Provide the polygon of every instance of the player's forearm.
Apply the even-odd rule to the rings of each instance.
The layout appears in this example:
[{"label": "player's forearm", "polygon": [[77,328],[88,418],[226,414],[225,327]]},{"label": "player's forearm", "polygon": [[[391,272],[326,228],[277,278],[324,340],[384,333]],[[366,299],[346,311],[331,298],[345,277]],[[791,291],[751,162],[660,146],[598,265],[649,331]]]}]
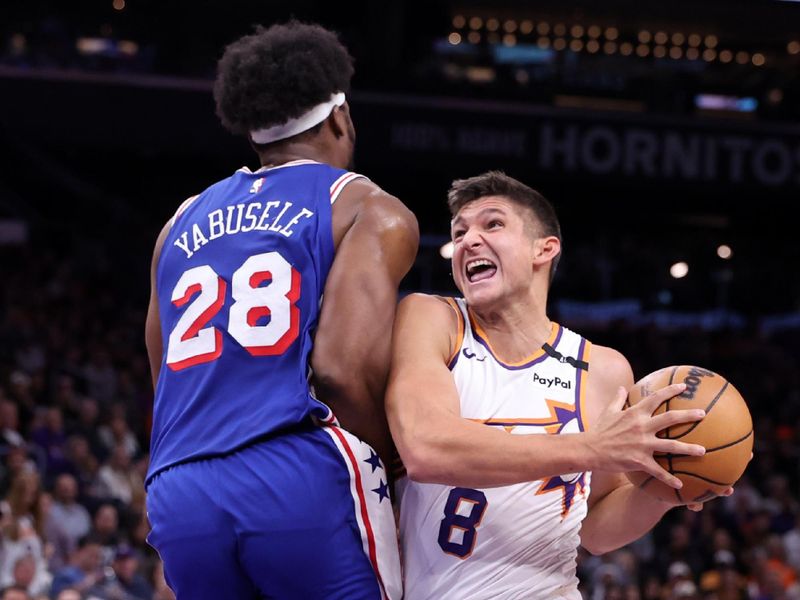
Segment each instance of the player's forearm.
[{"label": "player's forearm", "polygon": [[653,497],[627,482],[620,487],[615,489],[591,506],[587,516],[583,522],[581,532],[581,545],[591,553],[597,555],[614,550],[638,539],[653,528],[653,527],[672,506]]},{"label": "player's forearm", "polygon": [[315,379],[315,395],[329,406],[336,416],[342,427],[371,446],[386,464],[391,459],[393,448],[384,410],[381,402],[374,398],[370,387],[362,378],[352,377],[346,386],[337,385],[336,381],[331,379]]},{"label": "player's forearm", "polygon": [[508,485],[570,473],[582,472],[591,468],[591,453],[585,442],[584,434],[542,435],[514,435],[479,424],[458,418],[448,423],[429,422],[402,433],[393,432],[405,467],[411,479],[422,482],[478,488]]}]

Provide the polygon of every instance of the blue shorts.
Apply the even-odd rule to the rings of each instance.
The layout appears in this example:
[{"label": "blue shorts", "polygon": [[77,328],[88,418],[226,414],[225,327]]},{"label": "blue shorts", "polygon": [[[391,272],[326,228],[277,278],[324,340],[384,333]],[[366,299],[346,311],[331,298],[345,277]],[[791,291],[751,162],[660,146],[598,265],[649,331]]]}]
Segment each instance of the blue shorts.
[{"label": "blue shorts", "polygon": [[176,465],[155,476],[148,486],[147,506],[151,529],[148,540],[163,559],[166,579],[179,600],[262,599],[398,599],[402,596],[396,527],[384,468],[370,447],[339,427],[309,425],[245,448],[230,455]]}]

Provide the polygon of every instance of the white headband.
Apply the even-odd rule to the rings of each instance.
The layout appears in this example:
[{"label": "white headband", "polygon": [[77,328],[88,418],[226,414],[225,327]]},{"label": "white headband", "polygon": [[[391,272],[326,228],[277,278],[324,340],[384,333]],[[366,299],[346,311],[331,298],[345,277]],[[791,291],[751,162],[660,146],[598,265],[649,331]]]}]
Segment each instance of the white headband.
[{"label": "white headband", "polygon": [[299,117],[289,120],[282,124],[249,132],[252,140],[256,144],[266,144],[288,138],[308,130],[325,120],[331,113],[334,107],[342,106],[345,101],[345,94],[340,91],[331,95],[329,100],[315,106]]}]

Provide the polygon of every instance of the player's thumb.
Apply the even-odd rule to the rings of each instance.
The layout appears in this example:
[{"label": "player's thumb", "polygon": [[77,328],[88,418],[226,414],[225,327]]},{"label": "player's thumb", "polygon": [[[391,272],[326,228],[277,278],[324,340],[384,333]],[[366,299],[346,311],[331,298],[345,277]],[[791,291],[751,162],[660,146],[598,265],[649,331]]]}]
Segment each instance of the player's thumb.
[{"label": "player's thumb", "polygon": [[626,404],[628,396],[628,390],[623,386],[619,386],[616,392],[614,399],[610,405],[610,409],[616,412],[622,411]]}]

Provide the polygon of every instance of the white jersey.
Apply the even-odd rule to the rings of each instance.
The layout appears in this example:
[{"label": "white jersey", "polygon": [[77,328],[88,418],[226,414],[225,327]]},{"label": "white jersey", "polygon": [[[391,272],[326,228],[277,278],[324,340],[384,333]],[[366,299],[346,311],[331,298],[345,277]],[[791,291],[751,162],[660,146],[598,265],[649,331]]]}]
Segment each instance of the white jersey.
[{"label": "white jersey", "polygon": [[[397,483],[400,502],[400,528],[406,600],[437,599],[580,599],[575,568],[581,523],[586,514],[590,483],[590,472],[558,476],[521,484],[480,490],[414,482],[404,477]],[[448,300],[459,314],[459,339],[449,365],[459,392],[461,416],[517,435],[575,433],[583,430],[583,403],[586,391],[590,343],[577,334],[553,322],[550,339],[536,353],[519,363],[507,364],[497,358],[481,328],[470,317],[464,300]]]}]

